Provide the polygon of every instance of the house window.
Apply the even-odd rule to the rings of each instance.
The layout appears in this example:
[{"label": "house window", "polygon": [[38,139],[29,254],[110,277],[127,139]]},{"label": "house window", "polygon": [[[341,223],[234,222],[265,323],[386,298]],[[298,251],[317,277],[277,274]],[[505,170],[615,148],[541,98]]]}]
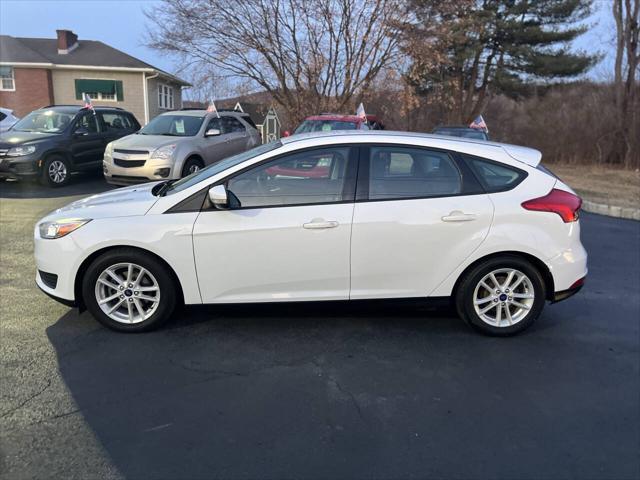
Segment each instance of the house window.
[{"label": "house window", "polygon": [[86,92],[89,97],[93,100],[108,101],[116,101],[116,94],[114,93],[96,92]]},{"label": "house window", "polygon": [[165,109],[174,109],[174,103],[173,88],[169,86],[162,84],[158,84],[158,104],[160,108]]},{"label": "house window", "polygon": [[75,79],[75,87],[76,99],[82,100],[84,92],[93,100],[98,101],[111,102],[124,101],[123,88],[123,81],[119,80],[95,79]]},{"label": "house window", "polygon": [[15,85],[13,67],[3,66],[0,69],[0,76],[1,80],[0,85],[0,90],[7,91],[15,91]]}]

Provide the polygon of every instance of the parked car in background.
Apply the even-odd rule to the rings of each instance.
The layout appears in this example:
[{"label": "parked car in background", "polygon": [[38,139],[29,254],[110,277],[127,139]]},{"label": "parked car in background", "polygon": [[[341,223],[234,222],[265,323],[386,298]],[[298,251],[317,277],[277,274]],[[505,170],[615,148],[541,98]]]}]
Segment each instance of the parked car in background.
[{"label": "parked car in background", "polygon": [[[106,327],[127,332],[151,330],[169,319],[177,303],[204,304],[406,298],[420,299],[450,297],[460,316],[481,332],[494,335],[512,335],[530,326],[540,314],[546,302],[563,300],[579,290],[587,273],[587,254],[580,241],[580,198],[562,181],[538,168],[541,152],[524,147],[400,132],[339,132],[295,135],[228,158],[182,179],[120,189],[82,199],[58,210],[39,221],[34,232],[37,285],[49,295],[69,305],[85,307]],[[314,176],[303,172],[315,168]]]},{"label": "parked car in background", "polygon": [[344,115],[328,113],[324,113],[320,115],[307,117],[295,130],[294,134],[317,132],[326,132],[344,130],[383,130],[384,126],[379,118],[374,115],[367,115],[365,120],[357,115]]},{"label": "parked car in background", "polygon": [[96,107],[92,110],[77,106],[50,106],[31,112],[20,120],[8,131],[0,134],[0,178],[39,178],[46,186],[59,187],[68,183],[73,172],[96,170],[101,168],[104,151],[108,143],[138,130],[141,127],[133,114],[119,108],[111,107]]},{"label": "parked car in background", "polygon": [[198,171],[206,166],[238,153],[248,150],[262,143],[260,135],[247,114],[237,112],[223,111],[218,113],[201,110],[184,110],[164,113],[155,118],[137,133],[118,140],[108,145],[105,151],[103,166],[105,179],[109,183],[119,185],[133,184],[166,179],[178,179]]},{"label": "parked car in background", "polygon": [[488,133],[480,129],[476,129],[468,127],[462,126],[439,126],[434,128],[432,132],[434,134],[466,138],[480,140],[488,141],[489,139]]},{"label": "parked car in background", "polygon": [[8,109],[0,107],[0,133],[7,131],[13,125],[20,119],[13,115],[13,110]]}]

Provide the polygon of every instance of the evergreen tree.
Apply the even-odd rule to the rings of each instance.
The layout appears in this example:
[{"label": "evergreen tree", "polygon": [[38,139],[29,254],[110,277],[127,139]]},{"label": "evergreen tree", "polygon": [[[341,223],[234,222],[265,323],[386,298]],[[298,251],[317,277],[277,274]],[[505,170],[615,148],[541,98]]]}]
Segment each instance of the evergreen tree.
[{"label": "evergreen tree", "polygon": [[591,0],[411,0],[409,10],[412,20],[403,26],[406,53],[413,59],[408,74],[408,80],[420,93],[434,96],[447,105],[451,113],[450,121],[467,123],[482,111],[491,93],[501,93],[514,97],[524,95],[535,86],[577,76],[585,72],[597,61],[597,57],[570,50],[569,43],[584,32],[587,28],[579,23],[590,15]]}]

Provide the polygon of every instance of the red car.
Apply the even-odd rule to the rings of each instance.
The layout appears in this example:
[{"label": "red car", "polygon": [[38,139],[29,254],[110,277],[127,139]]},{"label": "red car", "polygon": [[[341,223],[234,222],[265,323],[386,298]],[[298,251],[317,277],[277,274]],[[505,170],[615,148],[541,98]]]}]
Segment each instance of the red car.
[{"label": "red car", "polygon": [[[365,122],[361,117],[354,115],[350,115],[328,114],[307,117],[298,127],[293,134],[315,132],[345,130],[383,130],[384,126],[379,118],[375,115],[367,115]],[[268,175],[296,178],[329,178],[330,174],[329,167],[330,162],[321,157],[315,158],[307,156],[302,162],[295,161],[288,165],[281,165],[269,168],[266,171]],[[289,136],[289,132],[284,132],[284,136]]]},{"label": "red car", "polygon": [[365,122],[361,117],[354,115],[326,114],[307,117],[297,128],[294,132],[294,134],[314,132],[342,130],[371,130],[369,129],[381,130],[385,128],[378,116],[373,115],[367,115]]}]

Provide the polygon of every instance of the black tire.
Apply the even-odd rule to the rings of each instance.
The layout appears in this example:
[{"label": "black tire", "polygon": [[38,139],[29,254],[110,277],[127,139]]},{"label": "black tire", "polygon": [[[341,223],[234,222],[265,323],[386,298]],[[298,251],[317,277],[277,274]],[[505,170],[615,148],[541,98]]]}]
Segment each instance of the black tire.
[{"label": "black tire", "polygon": [[[71,176],[71,170],[69,161],[63,155],[51,155],[46,158],[42,166],[40,180],[43,185],[55,188],[61,187],[69,183]],[[62,173],[62,179],[60,176]]]},{"label": "black tire", "polygon": [[[518,256],[512,255],[503,255],[491,258],[477,265],[464,274],[458,286],[455,297],[455,304],[459,316],[475,329],[485,334],[493,336],[509,336],[514,335],[528,328],[540,315],[544,307],[546,296],[545,284],[541,274],[536,267],[526,260]],[[475,311],[474,298],[476,288],[484,277],[499,269],[513,269],[523,273],[529,280],[533,288],[534,297],[527,311],[520,320],[511,325],[498,326],[488,323]],[[496,305],[496,309],[505,304],[500,301],[498,296],[498,301],[492,300]],[[510,308],[507,301],[507,306],[503,307],[502,312],[507,312],[503,308]],[[497,290],[491,294],[498,295]],[[502,290],[500,295],[505,294]],[[487,302],[487,307],[491,304]]]},{"label": "black tire", "polygon": [[[196,157],[189,157],[185,162],[182,169],[181,178],[187,176],[194,172],[203,168],[204,166],[203,161]],[[198,170],[194,170],[195,167]]]},{"label": "black tire", "polygon": [[[178,296],[176,292],[178,288],[171,273],[166,266],[151,255],[139,250],[130,248],[119,248],[108,251],[94,260],[88,268],[82,280],[82,295],[88,311],[103,325],[113,330],[130,333],[151,331],[160,327],[170,318],[176,306]],[[106,269],[120,263],[131,263],[141,266],[153,276],[158,283],[160,299],[157,307],[150,317],[137,323],[122,323],[110,317],[101,309],[96,298],[96,284],[101,273]]]}]

